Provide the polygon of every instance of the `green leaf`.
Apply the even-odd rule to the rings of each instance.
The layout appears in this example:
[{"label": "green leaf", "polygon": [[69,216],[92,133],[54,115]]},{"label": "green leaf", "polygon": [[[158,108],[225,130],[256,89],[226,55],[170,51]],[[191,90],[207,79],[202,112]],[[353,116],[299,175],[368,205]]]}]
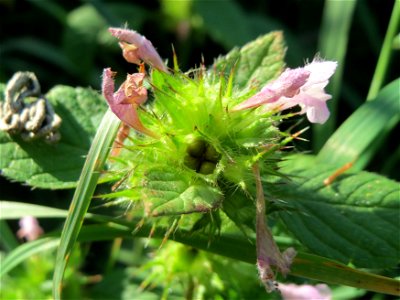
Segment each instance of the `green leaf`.
[{"label": "green leaf", "polygon": [[[106,107],[105,101],[97,91],[81,88],[73,88],[65,86],[56,86],[48,92],[47,97],[53,106],[55,111],[62,119],[62,124],[60,128],[61,141],[53,145],[48,144],[41,140],[26,142],[17,136],[11,136],[4,132],[0,132],[0,167],[2,174],[11,180],[22,182],[34,187],[53,189],[59,189],[75,187],[92,139]],[[0,89],[1,98],[3,96],[4,84]]]},{"label": "green leaf", "polygon": [[367,101],[371,101],[376,97],[381,87],[384,82],[385,75],[389,70],[389,65],[392,52],[393,48],[396,34],[398,34],[399,27],[400,21],[400,1],[395,1],[394,5],[390,19],[385,37],[381,50],[377,64],[374,74],[367,97]]},{"label": "green leaf", "polygon": [[38,218],[42,217],[53,218],[55,217],[60,218],[65,218],[68,212],[66,210],[38,205],[26,203],[7,201],[0,201],[0,220],[18,219],[24,216],[32,216]]},{"label": "green leaf", "polygon": [[219,58],[215,61],[213,67],[209,69],[212,73],[215,70],[218,75],[221,71],[228,76],[233,70],[233,85],[235,89],[242,89],[246,87],[251,87],[260,88],[269,81],[277,77],[282,72],[284,65],[283,59],[284,57],[285,51],[282,32],[271,32],[245,45],[241,49],[235,48],[232,50],[225,56]]},{"label": "green leaf", "polygon": [[62,281],[65,269],[69,258],[76,240],[78,236],[86,213],[98,181],[100,174],[103,169],[106,159],[109,153],[110,147],[115,138],[120,122],[110,110],[107,110],[97,130],[96,135],[91,146],[80,176],[78,183],[62,233],[59,248],[57,254],[53,280],[53,295],[56,300],[61,298]]},{"label": "green leaf", "polygon": [[400,208],[399,195],[399,184],[382,176],[366,172],[353,173],[349,172],[339,176],[329,185],[324,185],[324,180],[333,174],[337,169],[336,165],[319,164],[311,157],[296,156],[284,164],[283,171],[294,176],[293,181],[283,185],[276,185],[274,191],[270,191],[273,195],[285,201],[292,209],[288,211],[280,210],[279,214],[289,229],[299,240],[304,245],[314,253],[346,263],[351,263],[358,267],[369,268],[383,268],[396,266],[400,258],[400,245],[394,237],[398,235],[398,213]]},{"label": "green leaf", "polygon": [[147,203],[149,203],[151,212],[153,216],[166,215],[177,215],[198,212],[206,212],[218,207],[222,199],[222,193],[217,189],[205,184],[193,184],[184,176],[176,171],[168,171],[164,169],[154,169],[149,171],[146,176],[147,182],[144,194],[148,197]]},{"label": "green leaf", "polygon": [[350,162],[355,162],[356,169],[361,169],[367,164],[373,153],[366,156],[362,157],[374,144],[378,138],[382,138],[382,134],[386,133],[398,123],[400,119],[399,110],[399,91],[400,79],[397,79],[381,90],[375,100],[370,102],[366,102],[345,121],[328,140],[317,156],[317,162],[320,164],[330,163],[340,166]]}]

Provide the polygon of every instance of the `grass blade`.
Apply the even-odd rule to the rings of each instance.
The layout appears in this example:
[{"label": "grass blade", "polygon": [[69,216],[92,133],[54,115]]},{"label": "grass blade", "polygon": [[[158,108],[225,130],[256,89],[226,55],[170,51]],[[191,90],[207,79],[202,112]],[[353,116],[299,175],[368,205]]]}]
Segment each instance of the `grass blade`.
[{"label": "grass blade", "polygon": [[72,201],[68,215],[61,236],[60,245],[58,249],[53,279],[53,295],[55,299],[61,299],[61,291],[63,275],[72,249],[81,229],[82,223],[88,208],[103,166],[108,155],[111,144],[115,137],[120,122],[109,109],[102,120],[90,149],[80,177],[79,182]]},{"label": "grass blade", "polygon": [[400,22],[400,0],[396,0],[393,8],[391,17],[383,44],[381,50],[375,71],[367,97],[367,101],[373,100],[377,95],[383,83],[386,72],[388,68],[392,51],[392,44],[398,31],[399,26]]},{"label": "grass blade", "polygon": [[[317,162],[322,163],[327,162],[341,166],[346,163],[356,161],[352,169],[362,169],[373,155],[368,151],[371,145],[375,148],[376,139],[383,137],[381,136],[399,122],[398,106],[400,79],[397,79],[382,89],[374,101],[365,103],[350,116],[335,132],[326,143],[317,156]],[[367,155],[363,156],[365,152]]]},{"label": "grass blade", "polygon": [[[332,260],[322,257],[310,254],[299,252],[292,266],[291,275],[318,280],[333,284],[346,285],[386,294],[395,295],[399,295],[399,282],[393,279],[354,269]],[[199,249],[249,263],[254,264],[256,257],[254,246],[248,240],[238,236],[223,235],[209,244],[209,236],[197,234],[194,239],[193,234],[182,230],[176,232],[170,238],[176,241]],[[117,221],[114,223],[100,224],[84,226],[78,240],[83,242],[115,239],[120,238],[148,237],[153,228],[145,225],[133,235],[132,232],[135,228],[135,222]],[[21,245],[5,257],[1,267],[0,276],[4,275],[19,264],[33,255],[56,248],[60,241],[60,238],[50,237],[46,237],[35,241]],[[164,238],[165,230],[159,228],[152,232],[153,238],[160,239]],[[233,247],[236,251],[232,251]]]},{"label": "grass blade", "polygon": [[32,216],[38,218],[42,217],[51,218],[65,218],[68,214],[66,210],[49,207],[27,203],[7,201],[0,201],[1,212],[0,216],[0,220],[4,220],[17,219],[21,218],[25,216]]},{"label": "grass blade", "polygon": [[[319,256],[300,252],[296,257],[291,269],[291,275],[318,280],[333,284],[346,285],[386,294],[395,295],[400,295],[399,288],[399,281],[389,278],[351,268],[345,265],[329,259]],[[195,234],[180,230],[171,235],[170,239],[190,246],[199,249],[249,263],[255,264],[256,258],[256,252],[253,244],[241,236],[237,236],[223,235],[211,242],[208,235]],[[135,227],[135,223],[127,224],[115,224],[110,223],[106,224],[85,226],[79,239],[83,241],[113,239],[119,237],[129,238],[138,237],[147,237],[152,233],[152,238],[163,239],[165,236],[165,229],[157,228],[154,232],[150,226],[144,226],[133,235],[132,233]]]},{"label": "grass blade", "polygon": [[323,125],[314,125],[313,130],[313,148],[316,154],[325,142],[334,131],[335,127],[338,101],[342,82],[342,76],[344,68],[344,64],[350,28],[354,10],[356,5],[356,0],[341,1],[333,0],[326,0],[323,15],[318,48],[322,57],[326,59],[338,61],[338,68],[327,90],[334,97],[328,104],[331,114],[331,115],[327,122]]}]

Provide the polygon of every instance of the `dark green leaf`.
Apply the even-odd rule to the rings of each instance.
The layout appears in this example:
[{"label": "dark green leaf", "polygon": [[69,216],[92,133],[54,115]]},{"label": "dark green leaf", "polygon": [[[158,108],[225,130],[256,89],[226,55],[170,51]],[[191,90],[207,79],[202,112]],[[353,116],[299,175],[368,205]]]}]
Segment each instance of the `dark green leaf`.
[{"label": "dark green leaf", "polygon": [[334,174],[337,169],[336,165],[316,164],[312,157],[306,157],[296,156],[296,159],[291,159],[285,164],[283,171],[293,175],[293,181],[289,183],[275,186],[275,190],[270,192],[286,202],[293,209],[289,211],[281,210],[279,214],[291,232],[307,247],[314,253],[346,263],[351,263],[358,267],[373,268],[383,268],[396,266],[400,258],[400,247],[398,240],[394,237],[398,235],[398,213],[400,208],[399,193],[399,184],[382,176],[366,172],[353,173],[349,172],[338,176],[330,185],[325,185],[324,180]]},{"label": "dark green leaf", "polygon": [[105,102],[98,92],[90,89],[78,88],[73,88],[65,86],[57,86],[50,90],[47,97],[52,104],[56,112],[62,119],[62,124],[60,129],[61,139],[57,144],[51,145],[39,140],[27,143],[17,136],[12,136],[0,131],[0,167],[2,174],[12,180],[19,181],[35,187],[54,189],[68,188],[75,187],[92,139],[106,107]]}]

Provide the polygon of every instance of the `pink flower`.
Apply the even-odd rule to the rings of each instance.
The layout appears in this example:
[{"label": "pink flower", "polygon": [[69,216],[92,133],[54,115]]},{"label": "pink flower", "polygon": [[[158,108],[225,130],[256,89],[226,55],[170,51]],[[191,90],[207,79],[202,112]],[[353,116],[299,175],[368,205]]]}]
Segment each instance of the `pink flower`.
[{"label": "pink flower", "polygon": [[142,62],[149,64],[155,68],[161,71],[168,72],[167,68],[164,64],[161,58],[150,41],[135,31],[127,29],[117,28],[109,28],[109,31],[112,35],[120,40],[119,44],[123,51],[123,56],[127,61],[138,65]]},{"label": "pink flower", "polygon": [[22,218],[21,218],[19,222],[20,229],[17,231],[17,235],[20,239],[24,238],[28,241],[32,241],[37,239],[39,236],[43,234],[43,230],[40,226],[36,218],[35,218],[31,216],[26,216]]},{"label": "pink flower", "polygon": [[145,74],[142,73],[128,74],[126,80],[115,93],[114,81],[113,78],[115,73],[109,68],[103,70],[102,92],[112,111],[122,122],[143,133],[151,136],[155,136],[155,134],[143,126],[139,118],[137,111],[138,107],[147,100],[147,91],[143,85]]},{"label": "pink flower", "polygon": [[311,63],[306,65],[302,68],[291,69],[287,69],[275,80],[267,84],[261,91],[235,107],[231,110],[236,111],[264,105],[267,110],[284,110],[299,105],[301,108],[300,114],[306,113],[310,122],[315,123],[325,123],[330,114],[326,103],[331,97],[329,94],[325,93],[324,89],[328,83],[330,78],[336,70],[337,62],[329,61],[324,61],[316,59]]},{"label": "pink flower", "polygon": [[279,283],[277,288],[280,290],[283,300],[330,300],[332,295],[331,296],[331,291],[326,284],[317,284],[316,286],[308,285],[285,284]]}]

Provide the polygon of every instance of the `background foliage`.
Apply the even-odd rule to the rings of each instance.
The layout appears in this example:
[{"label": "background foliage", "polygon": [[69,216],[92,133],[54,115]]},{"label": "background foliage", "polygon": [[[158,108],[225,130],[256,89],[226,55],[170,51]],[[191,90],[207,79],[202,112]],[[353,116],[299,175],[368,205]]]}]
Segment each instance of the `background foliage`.
[{"label": "background foliage", "polygon": [[[283,30],[288,47],[286,61],[289,67],[301,66],[306,58],[311,60],[318,50],[322,57],[340,59],[334,51],[339,45],[329,45],[324,39],[328,33],[323,26],[330,16],[324,15],[324,2],[315,0],[301,1],[292,0],[276,1],[184,1],[61,1],[39,0],[22,1],[2,0],[0,4],[0,82],[6,82],[15,71],[26,70],[35,72],[45,93],[55,85],[91,87],[95,90],[99,90],[101,69],[109,65],[121,73],[132,72],[133,68],[124,62],[116,42],[107,32],[107,26],[120,26],[125,24],[143,34],[152,41],[163,58],[172,59],[172,43],[178,56],[181,69],[186,70],[200,63],[203,56],[206,65],[212,65],[214,57],[227,53],[233,46],[240,46],[264,33],[274,30]],[[341,17],[327,27],[341,35],[344,45],[340,84],[334,95],[337,111],[329,126],[314,128],[303,135],[312,142],[296,144],[298,150],[317,153],[325,141],[366,99],[393,6],[394,1],[365,0],[354,2],[354,12],[349,8],[349,30],[340,33]],[[114,257],[113,248],[122,241],[85,243],[71,264],[73,269],[79,267],[81,276],[75,276],[74,270],[67,270],[66,280],[67,290],[74,297],[80,297],[82,292],[100,296],[107,288],[107,280],[124,286],[120,296],[128,298],[136,293],[137,279],[130,275],[145,259],[142,248],[141,240],[125,241],[118,257]],[[400,129],[397,125],[385,134],[383,128],[368,144],[373,150],[368,161],[361,167],[396,180],[400,180],[400,147],[394,133]],[[72,190],[51,191],[31,188],[0,177],[1,200],[8,200],[39,204],[66,209],[72,197]],[[27,285],[34,286],[40,272],[43,295],[48,295],[50,290],[46,284],[51,278],[52,255],[27,262],[26,270],[37,269],[36,276],[16,270],[31,280]],[[76,168],[80,168],[91,141],[77,130],[76,136],[68,136],[68,142],[79,146],[74,153],[73,161],[80,161]],[[11,233],[17,231],[17,222],[12,220],[1,225],[3,250],[12,250],[17,244]],[[95,124],[99,122],[106,106],[98,98],[97,116],[92,114],[93,124],[84,124],[83,129],[93,138]],[[392,59],[384,83],[390,83],[399,76],[394,65],[399,62],[398,50]],[[41,221],[46,232],[61,229],[62,221],[54,218]],[[14,170],[4,169],[3,151],[0,160],[3,176],[12,171],[18,175],[18,164]],[[99,202],[93,201],[91,212],[102,213],[106,209],[98,207]],[[290,215],[285,217],[289,227],[298,228],[298,220],[291,220]],[[55,89],[51,93],[60,107],[65,105]],[[24,297],[32,299],[40,295],[14,294],[8,298]],[[106,280],[97,286],[96,274],[105,274]],[[375,255],[372,244],[363,258],[370,262],[368,255]],[[389,268],[383,273],[392,277],[396,275],[395,269]],[[348,289],[346,297],[355,297],[359,291]],[[368,227],[368,220],[361,217],[356,222],[361,222],[363,228]],[[121,214],[116,208],[107,209],[107,214]],[[304,238],[303,243],[315,246],[315,241]],[[383,212],[382,218],[396,218],[396,215],[387,215]],[[358,123],[350,125],[349,133],[355,130]],[[327,1],[339,7],[342,1]],[[307,210],[307,200],[298,204]],[[360,132],[361,141],[370,133]],[[10,281],[6,284],[21,286],[21,283]],[[100,186],[96,192],[100,194],[105,187]],[[118,266],[128,266],[133,269],[119,269]],[[87,117],[83,109],[82,121]],[[319,158],[324,161],[323,150]],[[308,228],[316,225],[304,223]],[[375,268],[373,264],[364,267]],[[249,266],[244,264],[243,271]],[[67,178],[65,173],[59,176]],[[378,250],[382,246],[377,242]],[[392,260],[387,266],[393,266]]]}]

